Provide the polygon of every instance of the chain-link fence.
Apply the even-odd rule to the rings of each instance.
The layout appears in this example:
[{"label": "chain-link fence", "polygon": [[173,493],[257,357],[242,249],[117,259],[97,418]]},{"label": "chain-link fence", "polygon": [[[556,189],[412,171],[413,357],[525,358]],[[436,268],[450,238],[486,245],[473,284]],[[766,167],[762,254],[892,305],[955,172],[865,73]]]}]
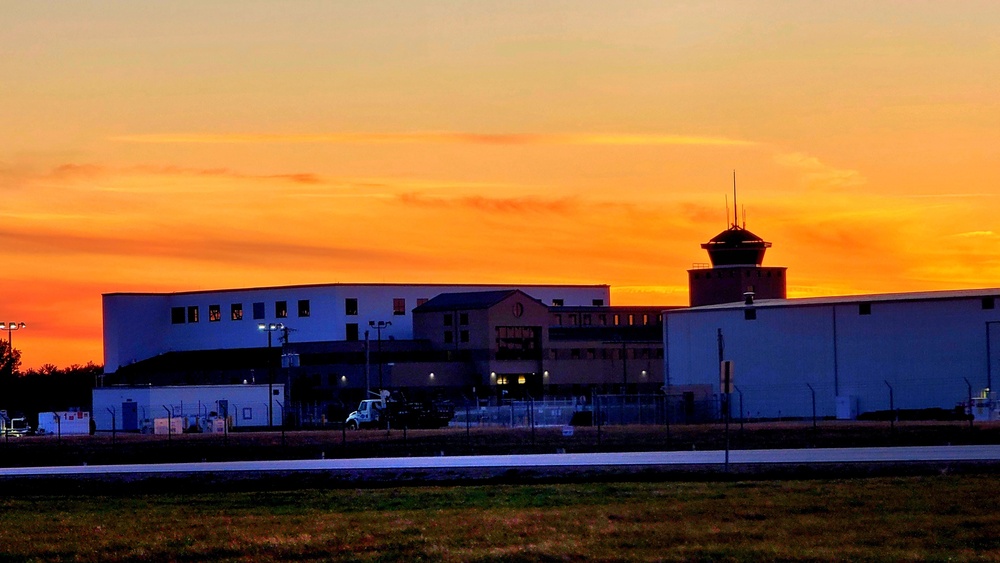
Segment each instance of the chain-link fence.
[{"label": "chain-link fence", "polygon": [[692,424],[719,420],[719,405],[713,400],[695,400],[691,397],[656,395],[595,395],[588,399],[569,399],[521,400],[506,401],[499,405],[469,404],[457,407],[451,426],[498,427],[523,427],[619,425],[662,425],[668,422],[672,424]]}]

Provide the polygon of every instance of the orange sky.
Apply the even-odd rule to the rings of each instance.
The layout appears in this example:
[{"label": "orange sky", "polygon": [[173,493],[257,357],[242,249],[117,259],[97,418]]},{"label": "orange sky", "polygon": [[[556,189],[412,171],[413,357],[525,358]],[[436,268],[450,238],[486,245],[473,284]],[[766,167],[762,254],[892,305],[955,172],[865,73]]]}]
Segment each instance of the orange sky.
[{"label": "orange sky", "polygon": [[0,27],[0,284],[0,320],[29,323],[13,337],[27,367],[101,361],[101,293],[122,291],[168,291],[327,282],[609,283],[614,304],[686,304],[686,269],[707,259],[699,245],[726,227],[726,202],[735,168],[749,228],[774,244],[764,263],[789,267],[790,296],[999,286],[997,205],[1000,187],[1000,5],[995,2],[640,2],[556,1],[268,2],[203,0],[167,2],[16,3],[5,5]]}]

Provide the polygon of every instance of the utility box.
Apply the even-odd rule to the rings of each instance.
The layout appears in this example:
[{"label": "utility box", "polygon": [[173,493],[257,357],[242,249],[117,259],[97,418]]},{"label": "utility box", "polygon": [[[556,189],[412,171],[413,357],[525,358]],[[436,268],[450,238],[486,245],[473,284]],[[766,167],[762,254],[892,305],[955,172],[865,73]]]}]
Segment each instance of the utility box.
[{"label": "utility box", "polygon": [[158,435],[177,434],[183,434],[184,420],[180,417],[174,417],[172,418],[158,418],[154,419],[154,434]]},{"label": "utility box", "polygon": [[855,396],[836,396],[836,418],[839,420],[856,420],[858,413],[858,398]]},{"label": "utility box", "polygon": [[89,435],[91,429],[90,426],[91,417],[89,412],[75,411],[59,411],[55,412],[40,412],[38,416],[38,424],[36,433],[40,435]]},{"label": "utility box", "polygon": [[225,433],[226,429],[226,420],[221,417],[204,418],[202,427],[204,433],[219,433],[217,434]]}]

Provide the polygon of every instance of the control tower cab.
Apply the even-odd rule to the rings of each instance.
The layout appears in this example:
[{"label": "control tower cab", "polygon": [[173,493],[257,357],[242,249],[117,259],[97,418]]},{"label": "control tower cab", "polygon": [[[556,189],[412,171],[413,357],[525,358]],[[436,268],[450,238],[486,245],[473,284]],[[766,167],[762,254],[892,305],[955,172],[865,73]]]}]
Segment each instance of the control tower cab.
[{"label": "control tower cab", "polygon": [[696,266],[689,271],[689,300],[692,307],[758,299],[786,299],[785,267],[762,267],[765,252],[772,244],[734,223],[729,228],[702,245],[708,252],[711,265]]}]

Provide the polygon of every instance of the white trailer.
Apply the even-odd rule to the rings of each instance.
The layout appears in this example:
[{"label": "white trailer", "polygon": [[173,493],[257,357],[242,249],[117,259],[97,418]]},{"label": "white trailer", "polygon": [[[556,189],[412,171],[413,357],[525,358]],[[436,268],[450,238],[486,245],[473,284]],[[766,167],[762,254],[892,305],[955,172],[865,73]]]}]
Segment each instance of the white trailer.
[{"label": "white trailer", "polygon": [[39,413],[36,434],[41,435],[89,435],[91,428],[91,418],[89,412],[77,411],[60,411],[56,412],[43,412]]}]

